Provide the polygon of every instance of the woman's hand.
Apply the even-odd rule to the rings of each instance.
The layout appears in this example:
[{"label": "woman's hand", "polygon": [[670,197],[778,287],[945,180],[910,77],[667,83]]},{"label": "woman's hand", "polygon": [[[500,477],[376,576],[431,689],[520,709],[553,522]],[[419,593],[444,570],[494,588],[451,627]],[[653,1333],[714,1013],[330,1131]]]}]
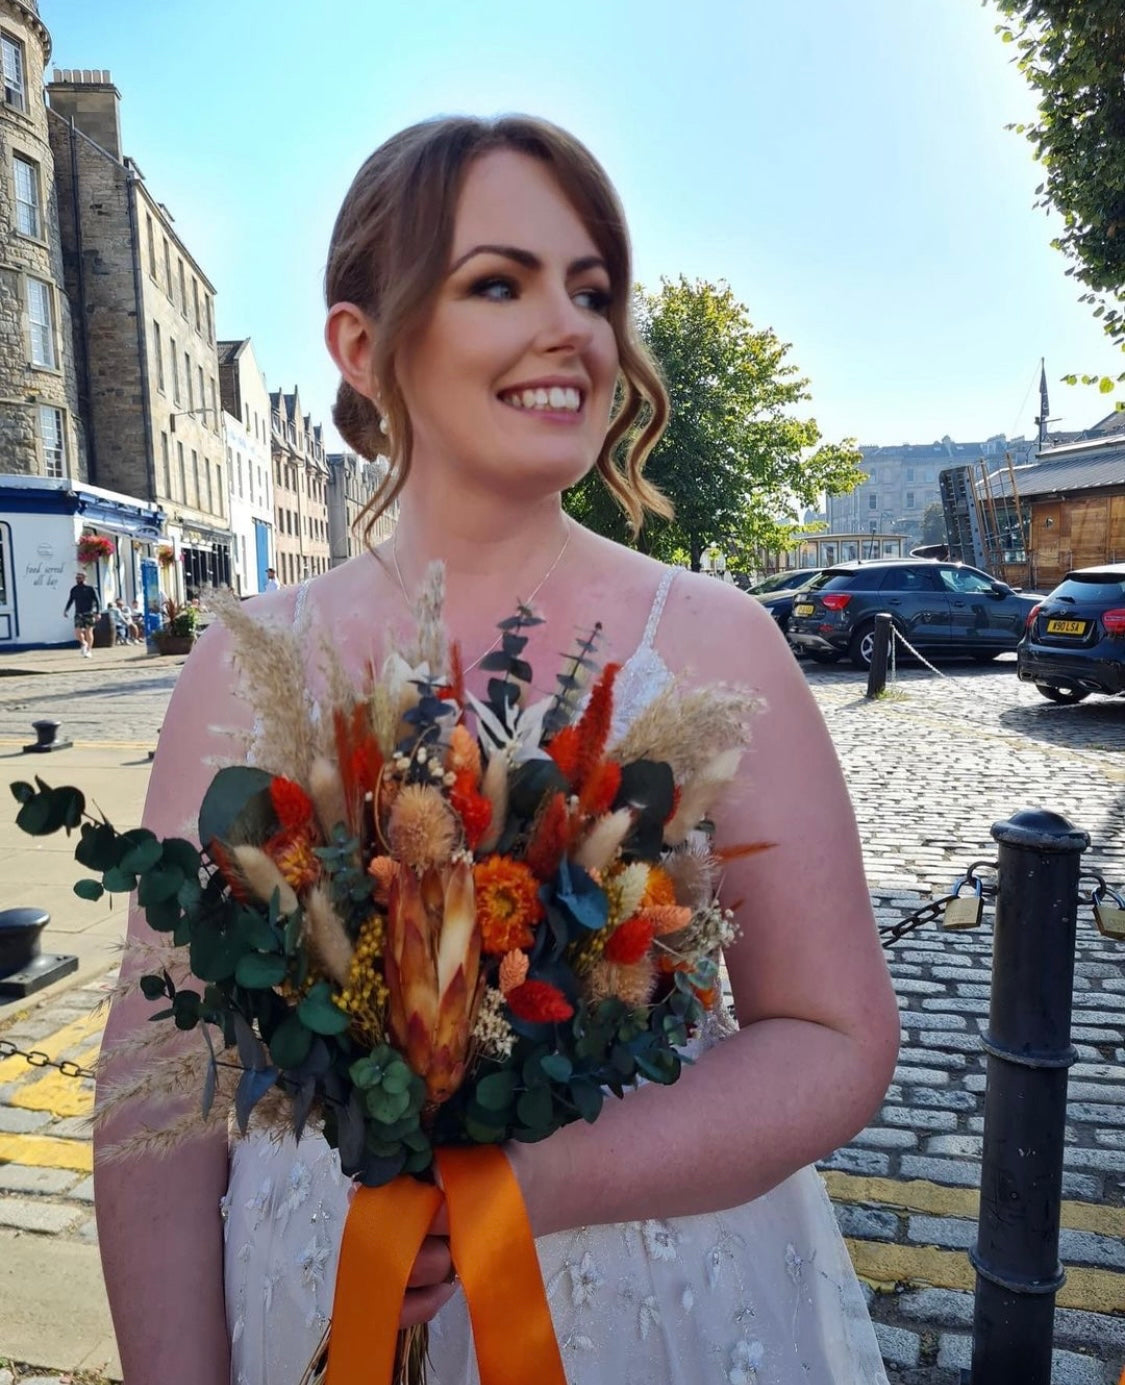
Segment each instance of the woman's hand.
[{"label": "woman's hand", "polygon": [[449,1228],[445,1204],[443,1201],[420,1248],[409,1277],[399,1326],[403,1329],[429,1322],[452,1297],[456,1290],[448,1237]]}]

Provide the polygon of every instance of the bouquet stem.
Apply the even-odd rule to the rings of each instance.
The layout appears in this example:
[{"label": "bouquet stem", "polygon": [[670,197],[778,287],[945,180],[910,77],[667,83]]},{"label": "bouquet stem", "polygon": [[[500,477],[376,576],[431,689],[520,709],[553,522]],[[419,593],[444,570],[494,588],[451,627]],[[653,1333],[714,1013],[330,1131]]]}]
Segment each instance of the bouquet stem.
[{"label": "bouquet stem", "polygon": [[[428,1324],[423,1323],[400,1331],[396,1342],[395,1361],[390,1385],[426,1385],[427,1377],[429,1334]],[[325,1385],[327,1378],[328,1352],[331,1329],[330,1323],[325,1329],[314,1355],[298,1385]]]}]

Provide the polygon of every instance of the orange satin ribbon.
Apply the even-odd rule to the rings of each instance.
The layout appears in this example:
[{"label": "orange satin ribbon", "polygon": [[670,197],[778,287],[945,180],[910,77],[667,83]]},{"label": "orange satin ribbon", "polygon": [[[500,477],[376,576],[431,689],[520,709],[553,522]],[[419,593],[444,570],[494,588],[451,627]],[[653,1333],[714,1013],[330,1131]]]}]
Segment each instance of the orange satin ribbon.
[{"label": "orange satin ribbon", "polygon": [[354,1195],[345,1223],[336,1282],[326,1385],[388,1385],[392,1377],[400,1314],[411,1269],[443,1198],[438,1188],[407,1177],[401,1177],[379,1188],[360,1187]]},{"label": "orange satin ribbon", "polygon": [[[466,1296],[472,1324],[481,1385],[567,1385],[547,1302],[530,1225],[517,1181],[503,1152],[493,1145],[439,1150],[434,1156],[443,1187],[450,1229],[450,1252]],[[391,1379],[400,1312],[411,1267],[443,1196],[436,1188],[402,1176],[380,1189],[361,1188],[355,1195],[346,1221],[336,1285],[326,1385],[388,1385]]]}]

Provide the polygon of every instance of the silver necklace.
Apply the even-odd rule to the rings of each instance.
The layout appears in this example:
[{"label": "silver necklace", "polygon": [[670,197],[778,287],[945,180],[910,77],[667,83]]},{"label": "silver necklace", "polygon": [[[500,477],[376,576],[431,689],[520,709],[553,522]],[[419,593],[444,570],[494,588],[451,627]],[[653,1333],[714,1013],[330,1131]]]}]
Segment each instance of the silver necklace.
[{"label": "silver necklace", "polygon": [[[554,560],[544,575],[525,601],[520,604],[530,606],[559,565],[568,548],[573,528],[568,518],[566,536],[563,544]],[[397,526],[392,537],[392,558],[397,579],[408,610],[414,610],[402,575],[397,552]],[[463,668],[463,673],[467,674],[477,668],[489,654],[499,647],[503,638],[502,631],[488,647],[474,661]]]}]

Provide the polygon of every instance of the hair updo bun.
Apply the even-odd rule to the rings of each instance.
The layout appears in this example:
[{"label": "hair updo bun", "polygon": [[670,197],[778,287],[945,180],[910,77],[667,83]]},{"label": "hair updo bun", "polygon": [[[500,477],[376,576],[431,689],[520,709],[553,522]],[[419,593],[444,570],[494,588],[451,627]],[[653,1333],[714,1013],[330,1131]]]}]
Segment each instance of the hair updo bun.
[{"label": "hair updo bun", "polygon": [[547,164],[604,259],[613,291],[608,313],[617,344],[621,378],[618,404],[595,465],[636,534],[647,511],[670,518],[670,503],[642,474],[645,461],[663,431],[668,415],[668,399],[656,367],[638,336],[631,315],[632,257],[622,208],[607,175],[585,146],[560,128],[529,116],[509,116],[491,120],[463,117],[440,118],[413,125],[390,138],[365,161],[348,190],[332,231],[325,280],[326,304],[353,303],[376,325],[370,397],[341,382],[332,416],[338,431],[355,451],[371,461],[382,455],[391,461],[389,472],[356,521],[367,543],[376,520],[397,498],[409,474],[413,440],[411,421],[396,379],[395,358],[407,336],[424,323],[448,270],[459,193],[469,166],[479,157],[498,150],[511,150]]}]

